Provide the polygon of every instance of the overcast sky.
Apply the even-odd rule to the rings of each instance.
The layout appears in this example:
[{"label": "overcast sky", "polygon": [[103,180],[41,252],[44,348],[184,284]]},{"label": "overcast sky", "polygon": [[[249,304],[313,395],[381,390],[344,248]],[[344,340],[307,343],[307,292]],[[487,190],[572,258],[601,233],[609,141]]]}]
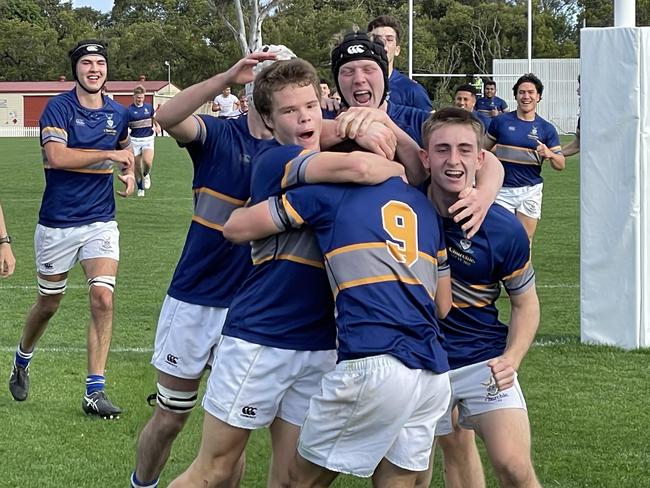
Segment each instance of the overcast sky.
[{"label": "overcast sky", "polygon": [[113,5],[113,0],[73,0],[73,6],[76,7],[88,6],[94,8],[92,9],[98,10],[104,12],[108,12],[112,9]]}]

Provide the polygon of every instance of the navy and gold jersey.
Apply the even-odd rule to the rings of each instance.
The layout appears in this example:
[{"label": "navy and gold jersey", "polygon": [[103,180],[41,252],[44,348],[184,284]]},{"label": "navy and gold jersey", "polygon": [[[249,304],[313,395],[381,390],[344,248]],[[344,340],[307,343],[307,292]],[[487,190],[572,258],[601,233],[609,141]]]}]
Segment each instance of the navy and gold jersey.
[{"label": "navy and gold jersey", "polygon": [[497,109],[500,113],[504,113],[508,107],[507,103],[501,97],[495,96],[491,98],[485,97],[478,97],[475,105],[474,110],[479,113],[483,116],[489,119],[493,118],[492,111],[493,109]]},{"label": "navy and gold jersey", "polygon": [[224,224],[234,210],[244,205],[249,198],[252,160],[256,153],[270,142],[250,136],[246,117],[230,120],[224,120],[209,116],[200,116],[205,125],[205,131],[201,130],[196,141],[185,145],[193,162],[194,174],[192,186],[194,198],[194,212],[180,259],[172,279],[168,294],[174,298],[192,304],[216,307],[228,307],[235,293],[250,270],[250,246],[233,244],[224,238],[222,232]]},{"label": "navy and gold jersey", "polygon": [[[107,222],[115,219],[115,203],[113,185],[113,161],[105,160],[79,169],[57,169],[51,168],[43,147],[42,152],[46,184],[39,215],[39,223],[48,227],[60,228],[81,226],[96,222]],[[50,142],[62,143],[69,148],[87,151],[116,150],[128,147],[130,143],[128,133],[126,109],[106,96],[103,97],[104,107],[97,109],[89,109],[81,106],[74,89],[51,98],[39,120],[41,147]]]},{"label": "navy and gold jersey", "polygon": [[[223,334],[255,343],[277,348],[297,350],[327,350],[335,348],[335,330],[332,300],[322,260],[322,255],[312,232],[308,229],[286,232],[252,243],[253,269],[234,299],[223,329]],[[252,204],[265,200],[272,195],[279,195],[283,190],[304,183],[304,173],[310,158],[318,153],[292,145],[282,146],[276,143],[274,147],[260,154],[255,162],[251,186],[251,200]]]},{"label": "navy and gold jersey", "polygon": [[517,111],[512,111],[493,118],[488,131],[488,136],[490,140],[496,143],[492,151],[503,164],[505,172],[503,187],[520,187],[538,184],[544,182],[541,173],[543,160],[536,151],[538,144],[543,143],[553,152],[560,154],[561,150],[559,136],[554,126],[536,114],[534,121],[525,121],[517,117]]},{"label": "navy and gold jersey", "polygon": [[411,369],[425,369],[440,373],[449,370],[435,315],[435,295],[439,275],[446,274],[446,252],[439,217],[425,196],[398,178],[392,178],[381,184],[372,186],[342,185],[309,185],[291,190],[284,195],[270,200],[271,213],[280,227],[308,225],[315,233],[324,256],[331,292],[335,299],[339,361],[390,353]]},{"label": "navy and gold jersey", "polygon": [[535,284],[534,270],[530,261],[530,249],[528,237],[522,225],[512,213],[498,205],[492,205],[478,233],[470,240],[466,239],[460,226],[450,218],[443,219],[449,266],[451,270],[453,305],[447,317],[440,322],[445,338],[444,346],[447,351],[451,368],[455,369],[499,356],[505,350],[508,327],[500,321],[495,303],[501,292],[501,282],[509,295],[521,294]]},{"label": "navy and gold jersey", "polygon": [[432,112],[432,105],[427,92],[425,88],[416,81],[409,78],[394,68],[389,78],[389,87],[390,93],[389,97],[390,103],[411,107],[428,112]]},{"label": "navy and gold jersey", "polygon": [[141,106],[136,106],[135,104],[131,104],[128,108],[128,116],[129,120],[128,124],[131,131],[130,133],[131,137],[138,138],[144,138],[154,135],[153,126],[153,120],[154,110],[151,104],[145,103]]}]

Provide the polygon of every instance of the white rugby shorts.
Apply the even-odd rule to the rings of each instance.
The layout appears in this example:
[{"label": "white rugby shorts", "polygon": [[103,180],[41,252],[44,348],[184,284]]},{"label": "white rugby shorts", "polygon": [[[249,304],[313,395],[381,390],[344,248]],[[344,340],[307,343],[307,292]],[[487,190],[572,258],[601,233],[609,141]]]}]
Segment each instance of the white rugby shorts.
[{"label": "white rugby shorts", "polygon": [[158,370],[178,378],[189,379],[200,378],[207,365],[211,362],[213,353],[219,340],[228,309],[191,304],[181,301],[167,295],[162,306],[157,327],[153,354],[151,364]]},{"label": "white rugby shorts", "polygon": [[453,431],[452,420],[452,411],[455,405],[459,407],[459,425],[464,428],[471,429],[475,428],[476,424],[471,417],[496,410],[505,409],[521,409],[526,410],[526,405],[522,390],[516,377],[513,386],[503,391],[498,391],[490,369],[487,365],[489,359],[478,363],[458,368],[449,372],[452,393],[450,403],[446,412],[440,420],[436,429],[436,436],[449,434]]},{"label": "white rugby shorts", "polygon": [[517,212],[537,220],[541,219],[541,213],[543,190],[543,182],[535,185],[522,187],[502,187],[499,192],[496,198],[495,203],[499,204],[513,213]]},{"label": "white rugby shorts", "polygon": [[232,426],[248,429],[257,429],[269,426],[276,417],[298,426],[302,425],[309,406],[309,399],[320,390],[320,383],[324,374],[334,368],[336,361],[336,354],[335,350],[317,351],[302,351],[274,348],[253,343],[229,336],[222,336],[216,351],[203,402],[203,406],[208,413]]},{"label": "white rugby shorts", "polygon": [[323,377],[321,392],[312,398],[307,417],[301,431],[298,447],[299,454],[309,461],[332,471],[363,477],[370,477],[383,458],[404,469],[412,471],[425,471],[428,466],[437,421],[447,408],[450,395],[448,374],[435,374],[427,370],[411,369],[392,356],[380,355],[357,360],[343,361]]},{"label": "white rugby shorts", "polygon": [[130,139],[132,144],[132,148],[135,156],[142,154],[143,150],[149,149],[154,150],[155,135],[150,136],[142,138],[137,138],[131,137]]},{"label": "white rugby shorts", "polygon": [[96,258],[106,258],[119,261],[119,230],[115,221],[99,222],[76,227],[52,228],[37,224],[34,237],[35,258],[37,271],[44,275],[54,275],[67,272],[79,261]]}]

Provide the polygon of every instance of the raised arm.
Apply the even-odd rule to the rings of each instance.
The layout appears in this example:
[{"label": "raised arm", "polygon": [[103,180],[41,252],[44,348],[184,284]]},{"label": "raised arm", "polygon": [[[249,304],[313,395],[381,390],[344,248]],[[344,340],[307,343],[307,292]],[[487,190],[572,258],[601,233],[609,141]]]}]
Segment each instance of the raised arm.
[{"label": "raised arm", "polygon": [[310,160],[305,173],[305,183],[354,183],[370,185],[381,183],[391,177],[397,176],[404,177],[404,167],[400,164],[373,153],[358,151],[354,151],[350,153],[322,152],[317,154]]},{"label": "raised arm", "polygon": [[179,142],[188,143],[196,139],[199,129],[197,121],[193,119],[192,114],[207,100],[212,99],[226,87],[232,84],[244,84],[254,80],[253,67],[260,62],[271,59],[275,59],[275,53],[259,52],[250,54],[240,60],[228,70],[187,88],[176,95],[158,109],[156,118],[160,126]]}]

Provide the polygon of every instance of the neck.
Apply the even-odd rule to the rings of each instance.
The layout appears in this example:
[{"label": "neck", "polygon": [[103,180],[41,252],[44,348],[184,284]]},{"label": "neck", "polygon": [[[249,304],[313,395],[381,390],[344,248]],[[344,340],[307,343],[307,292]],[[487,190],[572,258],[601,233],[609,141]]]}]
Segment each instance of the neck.
[{"label": "neck", "polygon": [[265,125],[256,110],[249,108],[247,115],[247,122],[249,131],[252,136],[258,139],[272,139],[273,137],[272,133]]},{"label": "neck", "polygon": [[390,62],[388,66],[388,77],[390,77],[393,71],[394,67],[394,62]]},{"label": "neck", "polygon": [[94,93],[90,93],[86,91],[77,83],[76,88],[76,94],[79,101],[82,106],[86,108],[95,109],[102,108],[104,104],[103,97],[101,91]]},{"label": "neck", "polygon": [[457,195],[446,192],[438,188],[434,188],[434,184],[432,182],[429,186],[427,193],[429,199],[433,204],[441,217],[450,218],[451,214],[448,212],[448,208],[454,204],[458,199]]},{"label": "neck", "polygon": [[533,121],[535,118],[536,113],[534,110],[530,112],[525,113],[523,112],[519,109],[517,109],[517,117],[522,120],[527,121]]}]

